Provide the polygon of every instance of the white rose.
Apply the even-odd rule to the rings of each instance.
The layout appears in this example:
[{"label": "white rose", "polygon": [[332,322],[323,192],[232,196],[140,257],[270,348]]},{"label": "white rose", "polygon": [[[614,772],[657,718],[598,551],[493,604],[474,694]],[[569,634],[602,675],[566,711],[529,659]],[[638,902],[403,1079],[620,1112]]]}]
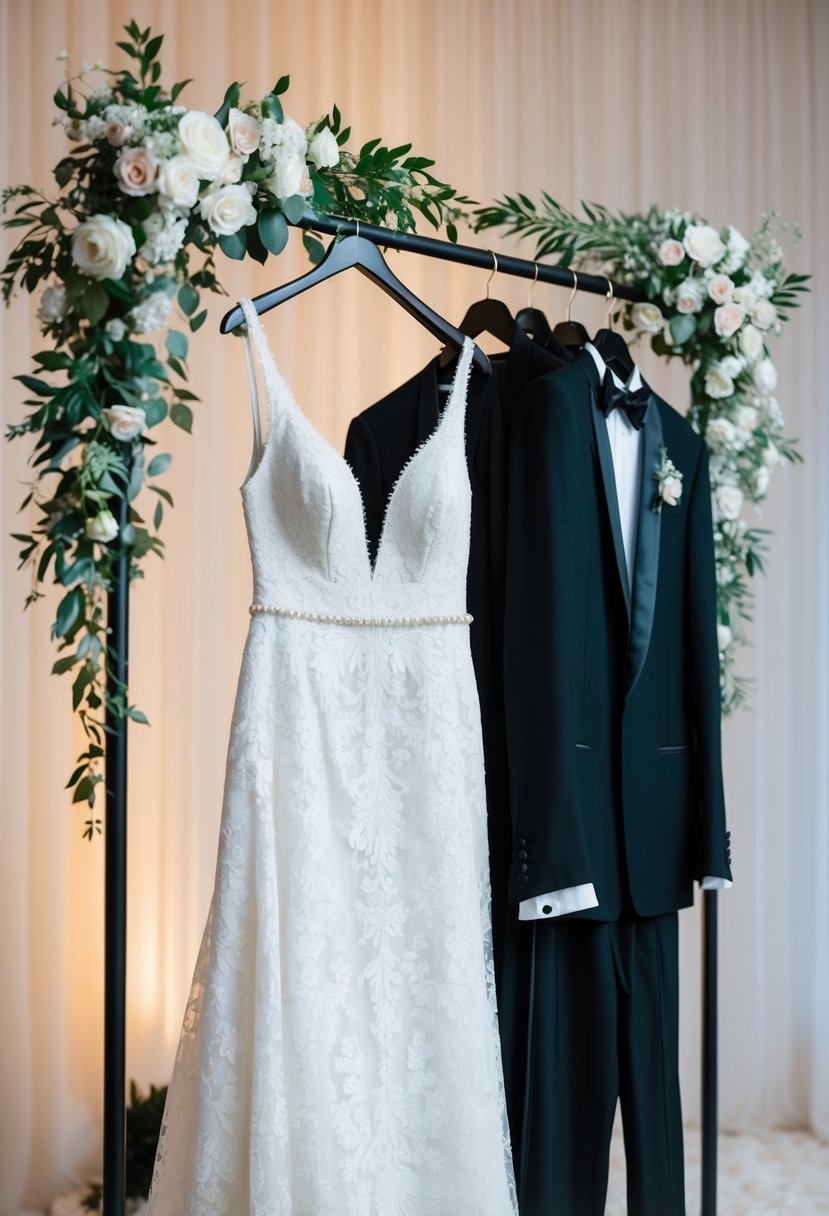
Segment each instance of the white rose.
[{"label": "white rose", "polygon": [[742,330],[739,337],[739,342],[740,348],[743,354],[750,363],[754,363],[759,359],[763,352],[763,338],[759,331],[755,326],[748,324]]},{"label": "white rose", "polygon": [[119,318],[114,318],[105,323],[104,331],[112,340],[117,341],[122,340],[126,333],[126,326],[123,320]]},{"label": "white rose", "polygon": [[50,285],[44,290],[37,313],[38,319],[44,324],[54,323],[62,320],[67,310],[67,294],[65,288],[60,285]]},{"label": "white rose", "polygon": [[247,226],[256,222],[257,214],[252,202],[250,192],[246,185],[226,185],[211,191],[200,201],[200,214],[213,232],[219,235],[230,235],[236,232],[243,226]]},{"label": "white rose", "polygon": [[235,155],[231,155],[226,162],[224,166],[214,182],[214,186],[236,184],[241,180],[244,164],[246,159]]},{"label": "white rose", "polygon": [[726,235],[727,253],[723,268],[730,275],[743,266],[750,244],[734,226],[727,226]]},{"label": "white rose", "polygon": [[757,425],[758,419],[758,412],[755,407],[748,405],[742,405],[736,412],[735,423],[739,431],[743,433],[746,437],[750,436]]},{"label": "white rose", "polygon": [[749,314],[757,302],[757,296],[750,286],[744,284],[743,286],[735,288],[732,294],[732,301],[740,306]]},{"label": "white rose", "polygon": [[719,306],[714,312],[714,327],[717,334],[723,338],[729,338],[740,328],[745,317],[743,309],[732,301]]},{"label": "white rose", "polygon": [[143,409],[122,404],[102,409],[102,414],[113,437],[122,441],[127,441],[136,437],[145,429],[145,415]]},{"label": "white rose", "polygon": [[734,392],[734,384],[732,378],[726,371],[721,363],[714,363],[707,371],[704,385],[706,394],[713,399],[722,399],[730,397]]},{"label": "white rose", "polygon": [[727,248],[716,230],[708,225],[689,225],[684,235],[684,247],[690,258],[704,267],[715,265],[723,256]]},{"label": "white rose", "polygon": [[663,481],[660,488],[661,499],[669,506],[677,506],[682,493],[682,481],[681,477],[674,475],[669,475]]},{"label": "white rose", "polygon": [[72,237],[72,257],[79,269],[93,279],[121,279],[129,262],[136,252],[134,237],[130,228],[120,220],[108,215],[96,214],[79,225]]},{"label": "white rose", "polygon": [[758,362],[754,369],[753,378],[758,391],[763,394],[771,394],[777,386],[778,380],[776,369],[772,361],[768,358],[764,358]]},{"label": "white rose", "polygon": [[107,509],[103,509],[95,516],[87,519],[85,526],[85,534],[87,538],[96,541],[107,543],[117,537],[119,530],[118,524],[112,513]]},{"label": "white rose", "polygon": [[719,417],[715,417],[708,422],[705,433],[705,439],[709,448],[716,452],[723,451],[733,446],[737,438],[737,430],[733,423],[727,419]]},{"label": "white rose", "polygon": [[666,239],[660,246],[657,255],[659,262],[665,266],[676,266],[685,258],[685,251],[681,242],[675,239]]},{"label": "white rose", "polygon": [[761,458],[763,465],[770,469],[774,468],[782,460],[779,450],[773,443],[769,443],[762,451]]},{"label": "white rose", "polygon": [[190,208],[194,206],[198,198],[199,186],[199,172],[197,167],[189,157],[184,155],[177,155],[162,163],[158,179],[158,190],[163,202],[179,207]]},{"label": "white rose", "polygon": [[764,297],[758,300],[751,313],[752,320],[757,327],[761,330],[768,330],[773,326],[777,318],[776,310],[772,302]]},{"label": "white rose", "polygon": [[307,149],[307,139],[304,131],[296,121],[289,116],[285,116],[282,123],[277,125],[277,129],[275,141],[276,146],[290,152],[300,154],[304,159]]},{"label": "white rose", "polygon": [[251,115],[232,107],[229,112],[228,123],[228,135],[231,149],[241,160],[246,162],[251,154],[258,150],[260,137],[260,127],[258,121]]},{"label": "white rose", "polygon": [[127,143],[133,133],[130,126],[120,121],[116,120],[108,123],[105,130],[105,135],[109,144],[114,147],[120,147]]},{"label": "white rose", "polygon": [[682,282],[677,290],[676,305],[678,312],[685,314],[697,313],[702,308],[704,300],[704,286],[699,279],[689,277]]},{"label": "white rose", "polygon": [[744,497],[739,487],[731,485],[723,485],[718,488],[715,495],[715,511],[718,516],[726,520],[736,520],[742,508]]},{"label": "white rose", "polygon": [[727,625],[718,623],[717,630],[718,648],[721,653],[726,650],[733,640],[733,636],[731,628]]},{"label": "white rose", "polygon": [[129,196],[138,197],[155,192],[158,163],[154,155],[146,147],[133,147],[124,150],[116,160],[113,169],[121,190]]},{"label": "white rose", "polygon": [[663,316],[659,308],[656,304],[648,302],[642,302],[634,304],[631,315],[634,326],[642,332],[654,334],[662,332],[663,326]]},{"label": "white rose", "polygon": [[745,364],[743,359],[734,355],[729,355],[720,360],[720,366],[725,373],[727,375],[734,379],[739,375],[744,368]]},{"label": "white rose", "polygon": [[222,128],[215,118],[199,111],[189,111],[179,120],[178,131],[183,153],[190,158],[200,178],[211,180],[220,172],[227,160],[229,153],[229,143]]},{"label": "white rose", "polygon": [[717,274],[712,276],[708,282],[708,295],[718,305],[728,302],[732,295],[734,287],[734,283],[728,275],[722,274]]},{"label": "white rose", "polygon": [[304,157],[298,153],[280,154],[275,162],[273,172],[266,184],[279,199],[286,199],[300,192],[306,168]]},{"label": "white rose", "polygon": [[761,498],[766,494],[770,480],[771,474],[769,467],[761,465],[753,474],[751,480],[752,491],[755,498]]},{"label": "white rose", "polygon": [[324,127],[315,134],[310,140],[307,151],[307,159],[313,163],[317,169],[336,166],[339,162],[339,148],[336,139],[329,127]]}]

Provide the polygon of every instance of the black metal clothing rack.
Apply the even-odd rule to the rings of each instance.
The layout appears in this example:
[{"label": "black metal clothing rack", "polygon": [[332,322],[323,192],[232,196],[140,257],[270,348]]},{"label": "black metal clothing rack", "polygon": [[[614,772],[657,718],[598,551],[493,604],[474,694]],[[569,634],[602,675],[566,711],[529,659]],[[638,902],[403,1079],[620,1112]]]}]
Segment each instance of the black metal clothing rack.
[{"label": "black metal clothing rack", "polygon": [[[127,720],[110,717],[107,723],[105,853],[104,1136],[103,1216],[125,1216],[125,1143],[126,1079],[125,1074],[127,831]],[[308,210],[296,226],[328,235],[358,235],[383,246],[536,281],[573,288],[573,270],[469,246],[335,217],[321,217]],[[716,892],[708,891],[704,898],[704,916],[702,1096],[702,1193],[701,1216],[716,1216],[717,1092],[717,949]],[[128,562],[125,557],[116,564],[108,604],[108,678],[113,695],[127,683],[129,638],[128,627],[129,589]],[[604,276],[578,273],[578,291],[608,296],[609,281]],[[612,282],[613,297],[621,300],[642,301],[644,293],[628,285]]]}]

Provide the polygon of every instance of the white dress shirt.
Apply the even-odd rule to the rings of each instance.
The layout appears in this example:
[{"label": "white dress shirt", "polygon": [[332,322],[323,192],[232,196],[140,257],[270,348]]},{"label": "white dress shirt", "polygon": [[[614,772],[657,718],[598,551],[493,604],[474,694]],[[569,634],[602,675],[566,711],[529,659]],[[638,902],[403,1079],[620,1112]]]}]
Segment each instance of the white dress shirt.
[{"label": "white dress shirt", "polygon": [[[610,443],[629,586],[633,597],[633,575],[636,550],[641,472],[643,432],[634,427],[622,409],[614,409],[605,420]],[[550,918],[599,906],[593,884],[589,883],[544,894],[522,901],[519,905],[519,920]],[[635,391],[642,385],[639,367],[635,365],[626,384],[610,369],[616,388]],[[584,348],[594,361],[601,381],[604,377],[607,366],[596,348],[589,341]],[[731,880],[707,876],[701,880],[701,889],[722,889],[732,886]]]}]

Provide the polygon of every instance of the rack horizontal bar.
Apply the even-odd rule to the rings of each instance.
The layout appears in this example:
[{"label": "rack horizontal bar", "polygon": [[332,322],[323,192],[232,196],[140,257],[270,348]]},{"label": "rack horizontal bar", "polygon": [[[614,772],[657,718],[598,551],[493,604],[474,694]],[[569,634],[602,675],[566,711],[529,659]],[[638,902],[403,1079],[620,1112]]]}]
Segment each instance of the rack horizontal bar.
[{"label": "rack horizontal bar", "polygon": [[[325,234],[342,236],[359,235],[385,247],[392,248],[489,270],[493,270],[493,253],[489,250],[409,233],[405,233],[347,218],[320,216],[307,209],[295,226]],[[511,256],[497,252],[497,272],[565,287],[572,288],[574,272],[568,268]],[[607,277],[578,272],[578,290],[606,296],[608,288]],[[647,298],[644,292],[627,284],[612,281],[614,298],[640,302]]]}]

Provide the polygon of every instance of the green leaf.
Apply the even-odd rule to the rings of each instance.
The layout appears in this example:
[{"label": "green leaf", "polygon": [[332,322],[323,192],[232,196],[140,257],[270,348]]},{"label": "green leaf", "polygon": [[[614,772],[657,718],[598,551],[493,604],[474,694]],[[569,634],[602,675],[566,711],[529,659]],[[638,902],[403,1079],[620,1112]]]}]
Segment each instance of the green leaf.
[{"label": "green leaf", "polygon": [[83,698],[86,688],[95,680],[96,670],[94,664],[86,663],[73,682],[72,691],[72,696],[73,710],[77,710]]},{"label": "green leaf", "polygon": [[91,806],[94,799],[94,786],[90,777],[86,776],[78,784],[75,790],[72,800],[72,804],[87,800]]},{"label": "green leaf", "polygon": [[143,50],[142,59],[145,64],[149,64],[157,55],[164,40],[164,35],[159,35],[149,40]]},{"label": "green leaf", "polygon": [[195,332],[202,326],[208,315],[207,310],[203,310],[190,320],[189,324],[190,326],[191,332]]},{"label": "green leaf", "polygon": [[84,605],[84,593],[80,587],[75,587],[63,597],[58,606],[54,628],[55,634],[60,637],[65,637],[70,631],[79,618]]},{"label": "green leaf", "polygon": [[151,485],[148,487],[166,501],[170,506],[174,506],[172,495],[163,487],[155,485]]},{"label": "green leaf", "polygon": [[223,103],[215,114],[217,121],[224,127],[227,122],[230,109],[238,106],[240,95],[241,86],[239,82],[233,82],[226,91],[224,96]]},{"label": "green leaf", "polygon": [[163,518],[163,504],[160,500],[156,505],[153,516],[153,523],[156,530],[160,529]]},{"label": "green leaf", "polygon": [[285,218],[281,212],[273,209],[260,212],[258,223],[258,230],[265,247],[274,255],[280,254],[287,244],[288,238],[288,228]]},{"label": "green leaf", "polygon": [[130,523],[126,523],[121,530],[120,537],[123,544],[129,546],[134,543],[136,533],[134,526]]},{"label": "green leaf", "polygon": [[278,96],[282,95],[288,90],[290,83],[290,75],[283,75],[278,80],[273,88],[272,93]]},{"label": "green leaf", "polygon": [[198,306],[199,302],[199,292],[190,284],[185,282],[178,291],[178,303],[184,313],[189,316],[193,314]]},{"label": "green leaf", "polygon": [[312,264],[316,264],[321,261],[325,253],[325,246],[317,239],[305,231],[302,240],[310,260]]},{"label": "green leaf", "polygon": [[140,724],[149,725],[149,721],[144,712],[133,706],[127,709],[126,714],[130,719]]},{"label": "green leaf", "polygon": [[278,97],[274,94],[268,94],[262,101],[262,113],[263,117],[270,117],[280,124],[284,121],[284,113],[282,105]]},{"label": "green leaf", "polygon": [[679,347],[690,338],[692,337],[696,329],[696,322],[694,316],[690,314],[681,314],[675,316],[670,319],[670,329],[674,344]]},{"label": "green leaf", "polygon": [[166,417],[168,408],[166,401],[162,398],[152,398],[142,403],[147,427],[151,427],[156,425]]},{"label": "green leaf", "polygon": [[92,283],[84,291],[79,301],[81,310],[91,324],[96,325],[103,317],[107,310],[109,298],[107,292],[100,283]]},{"label": "green leaf", "polygon": [[190,434],[192,429],[193,414],[191,408],[179,402],[174,402],[169,413],[173,424],[184,430]]},{"label": "green leaf", "polygon": [[170,454],[163,453],[156,456],[150,461],[146,471],[148,477],[158,476],[170,466],[172,459]]},{"label": "green leaf", "polygon": [[181,378],[185,380],[187,379],[186,369],[182,363],[177,359],[171,355],[168,359],[168,364],[173,371]]},{"label": "green leaf", "polygon": [[256,225],[251,225],[246,228],[247,240],[247,252],[248,256],[263,265],[267,262],[268,252],[261,240]]},{"label": "green leaf", "polygon": [[[52,674],[63,674],[74,666],[78,659],[74,653],[57,660],[52,667]],[[69,783],[74,785],[74,782]]]},{"label": "green leaf", "polygon": [[282,212],[288,222],[292,224],[297,224],[305,213],[306,207],[306,199],[301,195],[297,194],[285,200],[282,205]]},{"label": "green leaf", "polygon": [[218,243],[223,252],[227,256],[234,260],[242,260],[245,254],[247,241],[246,228],[242,227],[236,233],[229,235],[223,235],[218,238]]},{"label": "green leaf", "polygon": [[170,95],[172,103],[175,103],[179,95],[188,84],[192,82],[192,77],[187,79],[173,84]]}]

